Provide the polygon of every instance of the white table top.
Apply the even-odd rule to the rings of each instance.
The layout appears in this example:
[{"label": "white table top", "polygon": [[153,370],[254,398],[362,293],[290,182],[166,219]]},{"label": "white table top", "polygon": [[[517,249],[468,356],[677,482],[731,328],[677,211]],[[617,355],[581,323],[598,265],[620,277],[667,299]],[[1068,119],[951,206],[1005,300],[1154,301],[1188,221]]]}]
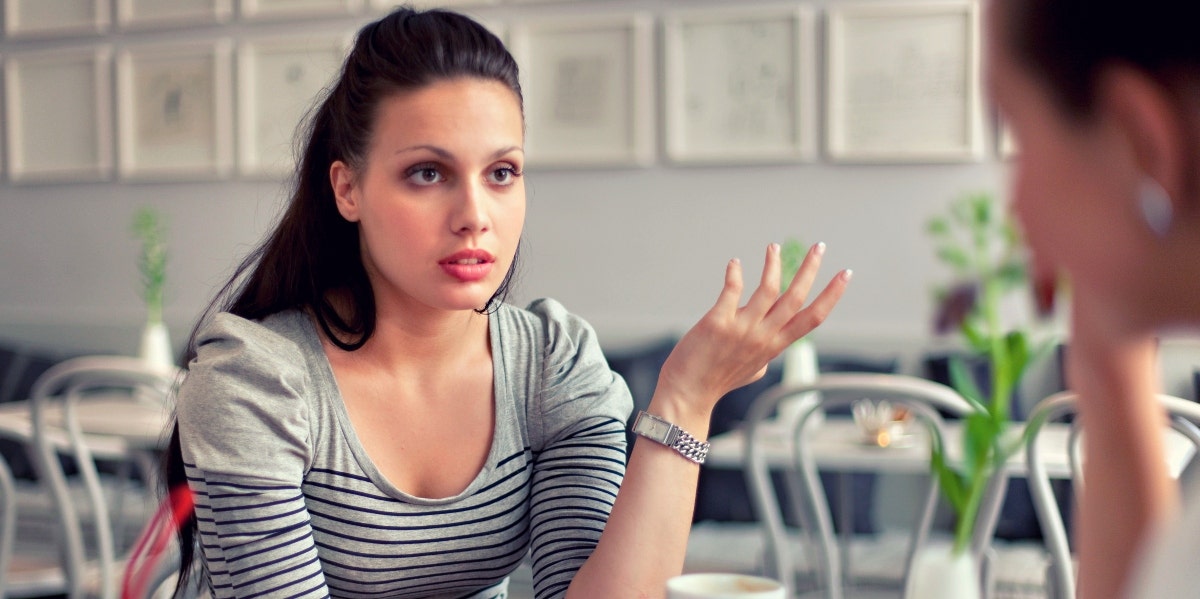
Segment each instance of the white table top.
[{"label": "white table top", "polygon": [[[138,400],[126,395],[114,395],[87,398],[77,404],[77,416],[81,427],[88,438],[88,447],[98,455],[120,455],[129,449],[140,450],[162,449],[166,438],[164,432],[171,416],[170,409],[161,403]],[[32,438],[32,424],[28,401],[0,403],[0,436],[6,433],[19,438]],[[51,424],[62,424],[62,403],[53,403],[47,415]],[[65,444],[67,437],[63,431],[55,440]]]},{"label": "white table top", "polygon": [[[851,472],[928,473],[930,468],[928,442],[923,427],[912,426],[910,435],[888,448],[882,448],[866,442],[857,426],[849,418],[829,416],[816,426],[810,440],[814,458],[818,466],[824,469]],[[1067,442],[1070,426],[1062,423],[1045,423],[1042,428],[1039,449],[1050,478],[1070,478]],[[742,469],[745,463],[745,438],[742,430],[738,429],[710,438],[711,446],[705,468]],[[765,458],[769,465],[783,467],[790,465],[793,459],[793,438],[781,423],[763,422],[758,431],[764,438]],[[1167,450],[1172,472],[1178,476],[1195,450],[1189,440],[1171,430],[1167,438]],[[954,463],[961,455],[962,420],[946,421],[944,442],[949,460]],[[1025,453],[1022,448],[1009,458],[1007,467],[1010,475],[1023,476],[1028,472]],[[1015,436],[1022,434],[1023,423],[1015,423],[1009,432]]]}]

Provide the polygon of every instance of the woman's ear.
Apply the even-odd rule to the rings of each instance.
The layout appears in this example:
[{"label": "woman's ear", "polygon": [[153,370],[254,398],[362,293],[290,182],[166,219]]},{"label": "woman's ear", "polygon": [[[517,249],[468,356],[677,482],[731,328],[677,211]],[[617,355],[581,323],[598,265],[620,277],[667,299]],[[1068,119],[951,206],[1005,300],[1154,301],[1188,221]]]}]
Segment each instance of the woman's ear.
[{"label": "woman's ear", "polygon": [[1182,203],[1194,191],[1191,170],[1193,145],[1191,138],[1198,133],[1190,126],[1191,122],[1171,90],[1142,70],[1124,65],[1106,67],[1099,80],[1098,88],[1099,106],[1103,117],[1109,119],[1127,143],[1136,167],[1143,177],[1148,177],[1162,187],[1178,212]]},{"label": "woman's ear", "polygon": [[335,197],[338,211],[348,222],[359,222],[358,189],[354,172],[348,165],[339,160],[332,163],[330,169],[330,181]]}]

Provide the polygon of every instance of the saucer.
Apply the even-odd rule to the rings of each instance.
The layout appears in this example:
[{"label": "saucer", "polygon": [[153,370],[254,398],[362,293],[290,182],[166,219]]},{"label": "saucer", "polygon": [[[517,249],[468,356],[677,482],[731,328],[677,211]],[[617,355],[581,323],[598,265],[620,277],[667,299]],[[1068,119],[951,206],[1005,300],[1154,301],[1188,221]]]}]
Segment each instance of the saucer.
[{"label": "saucer", "polygon": [[868,436],[862,436],[859,440],[863,446],[881,449],[900,448],[905,448],[912,447],[916,441],[916,435],[909,432],[899,432],[891,435],[889,441],[886,445],[882,445],[876,442],[875,438]]}]

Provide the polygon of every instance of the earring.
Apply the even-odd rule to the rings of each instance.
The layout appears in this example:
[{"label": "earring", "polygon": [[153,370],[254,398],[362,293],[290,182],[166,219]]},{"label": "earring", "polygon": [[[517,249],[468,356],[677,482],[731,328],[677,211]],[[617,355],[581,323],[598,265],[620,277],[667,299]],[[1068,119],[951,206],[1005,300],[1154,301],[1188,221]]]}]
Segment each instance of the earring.
[{"label": "earring", "polygon": [[1174,214],[1171,199],[1165,189],[1154,179],[1148,176],[1143,178],[1139,185],[1137,196],[1140,212],[1143,220],[1152,233],[1161,238],[1166,236],[1172,224]]}]

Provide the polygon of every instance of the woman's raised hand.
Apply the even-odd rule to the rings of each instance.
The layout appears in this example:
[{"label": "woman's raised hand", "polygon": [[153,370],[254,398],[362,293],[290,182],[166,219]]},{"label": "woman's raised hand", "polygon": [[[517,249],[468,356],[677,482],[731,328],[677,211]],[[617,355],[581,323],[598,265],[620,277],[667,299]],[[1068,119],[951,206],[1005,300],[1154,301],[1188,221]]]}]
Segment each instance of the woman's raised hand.
[{"label": "woman's raised hand", "polygon": [[818,272],[824,250],[824,243],[811,247],[787,290],[781,294],[780,246],[772,243],[768,249],[760,283],[744,306],[738,306],[744,285],[740,261],[732,259],[727,267],[724,287],[714,306],[685,334],[669,356],[660,374],[657,391],[683,400],[698,414],[707,414],[721,397],[732,390],[761,378],[766,372],[767,364],[793,342],[809,333],[822,323],[842,296],[852,273],[848,270],[840,271],[807,307],[805,302]]}]

